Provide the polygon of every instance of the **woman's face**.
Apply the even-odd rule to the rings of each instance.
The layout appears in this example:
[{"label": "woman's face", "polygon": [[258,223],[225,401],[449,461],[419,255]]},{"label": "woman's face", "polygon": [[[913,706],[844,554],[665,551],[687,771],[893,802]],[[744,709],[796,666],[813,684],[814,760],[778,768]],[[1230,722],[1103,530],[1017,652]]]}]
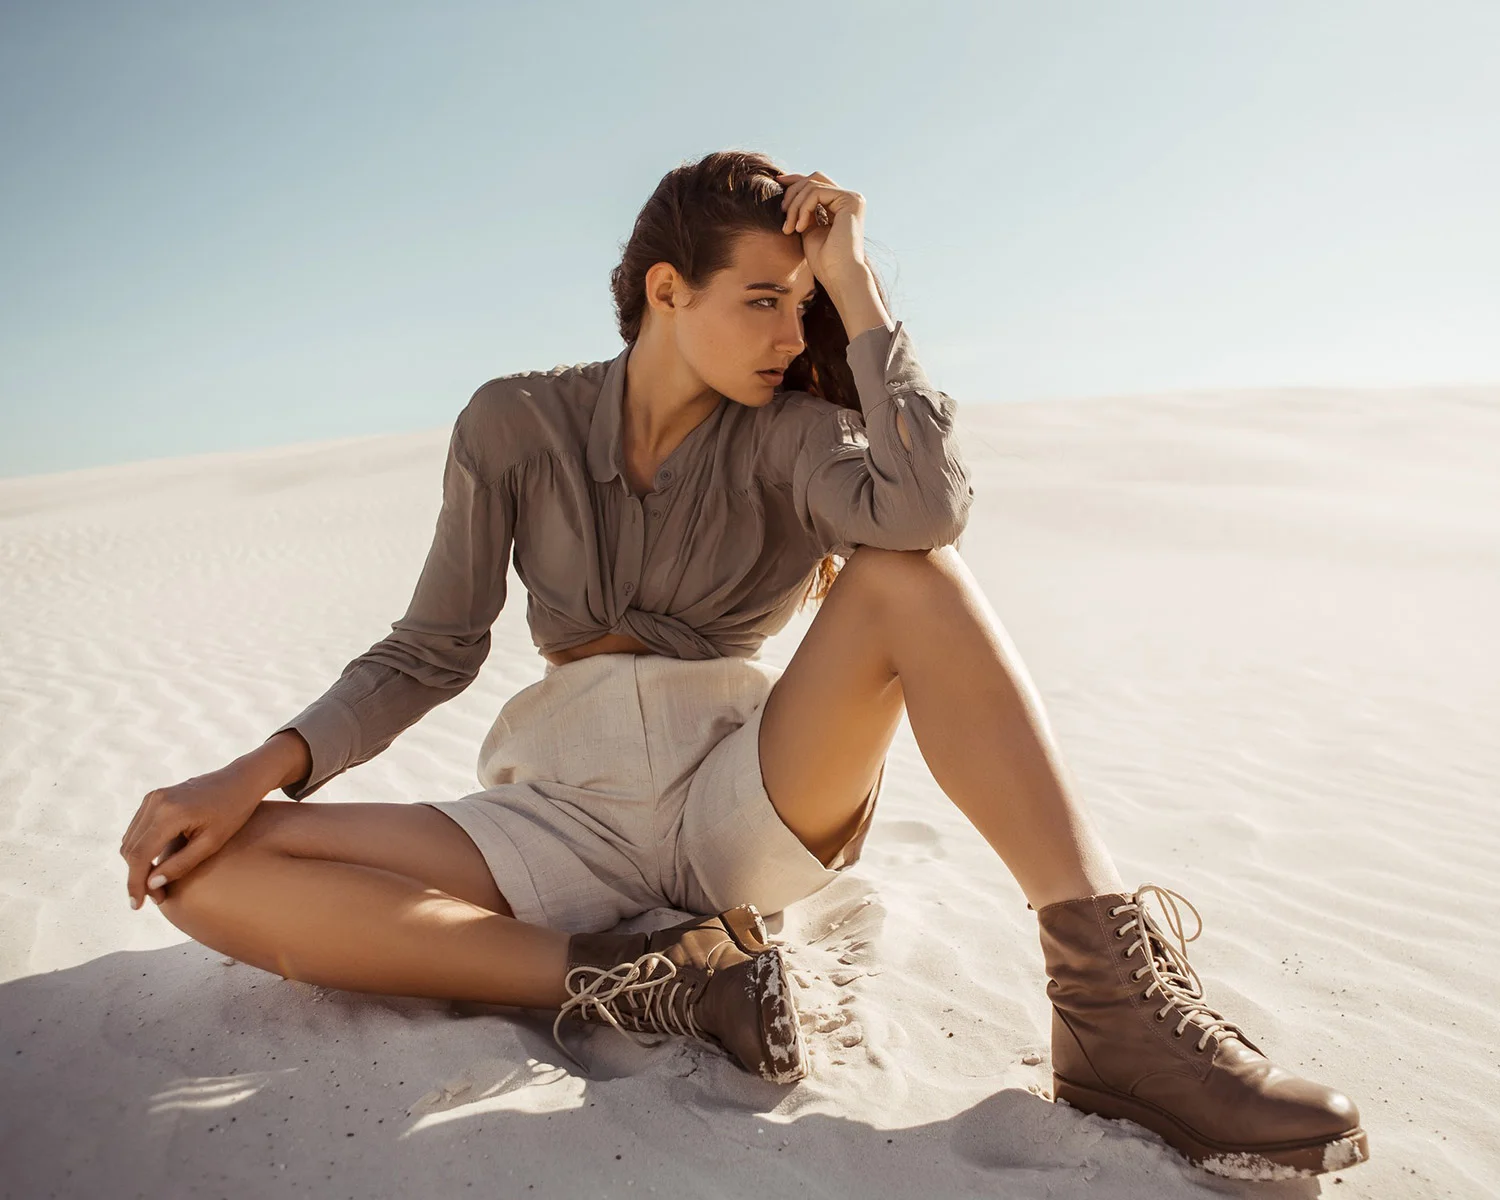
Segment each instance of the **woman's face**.
[{"label": "woman's face", "polygon": [[817,284],[802,252],[801,235],[757,230],[739,236],[731,264],[714,276],[689,307],[673,307],[673,334],[679,354],[709,388],[753,408],[769,402],[781,385],[780,379],[761,373],[769,368],[786,368],[805,348],[802,324]]}]

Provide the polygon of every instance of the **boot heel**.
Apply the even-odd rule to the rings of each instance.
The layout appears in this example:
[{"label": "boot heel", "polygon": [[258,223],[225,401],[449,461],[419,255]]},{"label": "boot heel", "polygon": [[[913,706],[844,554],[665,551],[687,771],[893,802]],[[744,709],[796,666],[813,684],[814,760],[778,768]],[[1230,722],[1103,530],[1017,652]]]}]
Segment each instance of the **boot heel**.
[{"label": "boot heel", "polygon": [[1098,1090],[1066,1080],[1054,1074],[1054,1098],[1066,1101],[1072,1108],[1112,1120],[1128,1120],[1161,1135],[1164,1140],[1187,1153],[1191,1150],[1207,1152],[1209,1148],[1204,1144],[1192,1138],[1174,1121],[1145,1104],[1108,1092]]},{"label": "boot heel", "polygon": [[723,925],[743,953],[755,955],[771,949],[766,928],[758,911],[753,904],[743,904],[720,914]]},{"label": "boot heel", "polygon": [[1054,1075],[1053,1095],[1055,1100],[1065,1101],[1068,1105],[1082,1112],[1095,1114],[1108,1119],[1121,1119],[1125,1113],[1116,1110],[1108,1095],[1063,1079]]}]

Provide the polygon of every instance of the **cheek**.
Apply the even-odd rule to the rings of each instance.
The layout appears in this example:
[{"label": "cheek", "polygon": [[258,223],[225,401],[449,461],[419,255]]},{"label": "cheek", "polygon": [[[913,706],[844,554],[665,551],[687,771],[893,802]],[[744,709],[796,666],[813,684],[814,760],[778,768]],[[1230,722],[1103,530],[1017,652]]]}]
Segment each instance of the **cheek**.
[{"label": "cheek", "polygon": [[705,322],[693,331],[692,352],[701,367],[716,374],[743,372],[752,362],[757,351],[755,324],[748,314],[742,315],[730,313],[722,315],[712,322]]}]

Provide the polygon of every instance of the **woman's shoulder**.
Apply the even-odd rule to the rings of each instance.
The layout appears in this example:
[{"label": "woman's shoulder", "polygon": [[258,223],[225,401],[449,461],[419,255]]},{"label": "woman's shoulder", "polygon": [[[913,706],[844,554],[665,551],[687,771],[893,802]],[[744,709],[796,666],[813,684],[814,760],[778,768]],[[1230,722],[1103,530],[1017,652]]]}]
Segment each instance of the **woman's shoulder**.
[{"label": "woman's shoulder", "polygon": [[830,414],[842,410],[842,406],[811,393],[795,389],[785,389],[777,393],[770,402],[753,410],[751,421],[768,432],[775,430],[801,430],[830,419]]},{"label": "woman's shoulder", "polygon": [[492,481],[514,466],[542,453],[564,454],[583,453],[594,408],[609,361],[559,365],[547,370],[522,371],[494,377],[479,386],[457,418],[457,434],[478,470]]},{"label": "woman's shoulder", "polygon": [[755,410],[751,419],[756,431],[757,465],[763,472],[788,475],[797,457],[811,446],[848,440],[862,424],[862,413],[805,391],[789,389],[777,393],[771,402]]}]

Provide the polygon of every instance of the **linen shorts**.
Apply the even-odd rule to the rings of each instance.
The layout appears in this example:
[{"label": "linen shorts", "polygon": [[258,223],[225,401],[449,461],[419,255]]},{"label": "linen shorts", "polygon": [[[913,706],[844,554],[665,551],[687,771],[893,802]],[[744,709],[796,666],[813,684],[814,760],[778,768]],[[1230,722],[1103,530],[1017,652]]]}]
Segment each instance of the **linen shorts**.
[{"label": "linen shorts", "polygon": [[827,868],[802,844],[773,808],[760,771],[758,736],[763,705],[782,669],[760,661],[736,657],[690,660],[655,654],[609,653],[548,666],[542,679],[520,690],[504,704],[481,746],[477,774],[483,790],[453,800],[424,802],[459,823],[481,851],[501,892],[519,919],[571,932],[599,932],[653,907],[665,906],[692,913],[714,913],[748,901],[769,915],[820,889],[859,859],[885,775],[883,762],[856,832]]}]

